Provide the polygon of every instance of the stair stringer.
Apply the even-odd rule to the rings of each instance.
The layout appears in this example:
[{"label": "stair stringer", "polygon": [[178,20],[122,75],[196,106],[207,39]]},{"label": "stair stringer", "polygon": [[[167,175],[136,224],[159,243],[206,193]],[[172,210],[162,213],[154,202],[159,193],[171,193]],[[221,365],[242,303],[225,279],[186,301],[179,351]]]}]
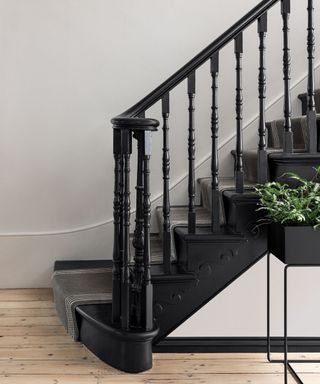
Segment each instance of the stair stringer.
[{"label": "stair stringer", "polygon": [[228,235],[224,234],[218,235],[193,235],[187,234],[186,228],[177,228],[176,233],[176,245],[182,261],[185,256],[186,263],[182,262],[183,267],[195,275],[195,280],[178,284],[163,284],[159,283],[154,285],[154,312],[156,322],[160,330],[154,340],[155,344],[173,331],[244,273],[263,257],[267,253],[266,230],[262,227],[244,235]]}]

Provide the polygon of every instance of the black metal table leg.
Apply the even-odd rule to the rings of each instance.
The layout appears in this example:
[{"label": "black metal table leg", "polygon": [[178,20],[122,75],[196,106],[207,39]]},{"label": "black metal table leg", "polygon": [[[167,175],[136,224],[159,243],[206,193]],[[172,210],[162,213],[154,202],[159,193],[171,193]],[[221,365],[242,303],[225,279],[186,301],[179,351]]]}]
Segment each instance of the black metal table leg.
[{"label": "black metal table leg", "polygon": [[288,364],[288,345],[287,318],[287,291],[287,275],[288,265],[286,265],[284,269],[284,370],[285,384],[287,384],[288,378],[288,374],[287,376],[288,370],[287,371]]},{"label": "black metal table leg", "polygon": [[284,380],[285,384],[289,383],[288,382],[288,370],[298,384],[303,384],[303,382],[292,366],[291,363],[319,363],[319,360],[313,360],[297,359],[289,360],[288,357],[288,295],[288,272],[289,268],[298,267],[320,267],[320,264],[287,264],[284,269],[284,356],[283,360],[279,359],[272,359],[271,356],[270,314],[270,313],[270,252],[267,253],[267,358],[270,363],[284,363]]}]

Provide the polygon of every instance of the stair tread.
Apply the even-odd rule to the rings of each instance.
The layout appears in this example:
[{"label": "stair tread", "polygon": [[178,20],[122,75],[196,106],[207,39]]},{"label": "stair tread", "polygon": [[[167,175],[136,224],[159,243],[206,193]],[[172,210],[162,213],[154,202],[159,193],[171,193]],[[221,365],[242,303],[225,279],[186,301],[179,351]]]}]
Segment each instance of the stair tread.
[{"label": "stair tread", "polygon": [[[302,116],[291,117],[291,127],[293,134],[293,145],[295,150],[307,151],[309,140],[308,124],[306,115],[300,115]],[[266,125],[268,132],[268,147],[272,148],[281,149],[283,146],[283,132],[284,118],[282,117],[266,123]],[[318,128],[320,125],[320,114],[318,112],[316,117]]]},{"label": "stair tread", "polygon": [[[170,219],[171,227],[178,225],[187,225],[188,221],[188,206],[171,206],[170,211]],[[211,223],[211,216],[209,211],[205,207],[201,206],[197,206],[195,210],[196,210],[196,219],[197,225],[206,225]],[[163,220],[162,207],[156,207],[156,213],[158,221],[159,227],[161,229],[163,224]],[[162,231],[160,230],[160,234]]]},{"label": "stair tread", "polygon": [[[211,197],[212,188],[211,183],[211,177],[202,178],[198,179],[201,188],[202,199],[203,207],[210,213],[212,204]],[[235,182],[234,178],[228,177],[230,178],[221,178],[219,181],[219,190],[221,194],[227,190],[235,190]],[[223,203],[221,198],[220,203],[220,223],[221,225],[225,224],[225,219]],[[251,188],[256,184],[250,181],[245,181],[244,188],[249,189]]]},{"label": "stair tread", "polygon": [[[97,260],[56,260],[54,267],[54,271],[73,270],[85,269],[106,268],[112,268],[112,259],[99,259]],[[150,238],[151,254],[151,264],[161,264],[163,259],[162,250],[162,242],[158,234],[152,234]],[[132,244],[132,241],[130,241],[130,251],[131,261],[133,261],[135,250]]]},{"label": "stair tread", "polygon": [[[306,92],[298,95],[298,100],[299,98],[302,103],[302,109],[304,114],[306,113],[307,109],[307,103],[308,95]],[[320,113],[320,89],[316,89],[315,92],[315,108],[317,113]]]}]

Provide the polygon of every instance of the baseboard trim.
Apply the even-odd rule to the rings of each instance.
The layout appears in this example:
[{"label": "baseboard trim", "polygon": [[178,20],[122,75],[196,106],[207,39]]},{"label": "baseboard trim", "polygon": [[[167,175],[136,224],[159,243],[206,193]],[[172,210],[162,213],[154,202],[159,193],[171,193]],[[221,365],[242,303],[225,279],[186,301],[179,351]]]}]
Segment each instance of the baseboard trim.
[{"label": "baseboard trim", "polygon": [[[203,353],[208,352],[219,353],[262,353],[266,352],[267,340],[265,337],[168,337],[153,346],[153,352],[162,353]],[[288,339],[289,351],[294,352],[320,352],[320,338],[302,337],[292,337]],[[283,338],[279,337],[274,337],[272,340],[272,352],[279,352],[283,351]]]}]

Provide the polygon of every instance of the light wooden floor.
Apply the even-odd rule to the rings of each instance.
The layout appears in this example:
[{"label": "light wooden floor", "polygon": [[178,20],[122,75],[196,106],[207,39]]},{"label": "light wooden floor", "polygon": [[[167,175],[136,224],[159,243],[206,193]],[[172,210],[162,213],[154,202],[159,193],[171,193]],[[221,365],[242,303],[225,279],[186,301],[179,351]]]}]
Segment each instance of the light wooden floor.
[{"label": "light wooden floor", "polygon": [[[204,384],[210,383],[223,384],[273,384],[282,383],[282,365],[267,363],[264,354],[154,354],[154,368],[146,373],[135,375],[124,374],[102,363],[83,346],[72,341],[66,334],[55,314],[51,291],[47,289],[25,289],[23,290],[0,290],[0,384],[7,384],[110,384],[142,383],[155,384],[174,384],[191,383]],[[320,384],[320,364],[301,364],[295,366],[306,384]],[[294,382],[291,378],[290,383]]]}]

